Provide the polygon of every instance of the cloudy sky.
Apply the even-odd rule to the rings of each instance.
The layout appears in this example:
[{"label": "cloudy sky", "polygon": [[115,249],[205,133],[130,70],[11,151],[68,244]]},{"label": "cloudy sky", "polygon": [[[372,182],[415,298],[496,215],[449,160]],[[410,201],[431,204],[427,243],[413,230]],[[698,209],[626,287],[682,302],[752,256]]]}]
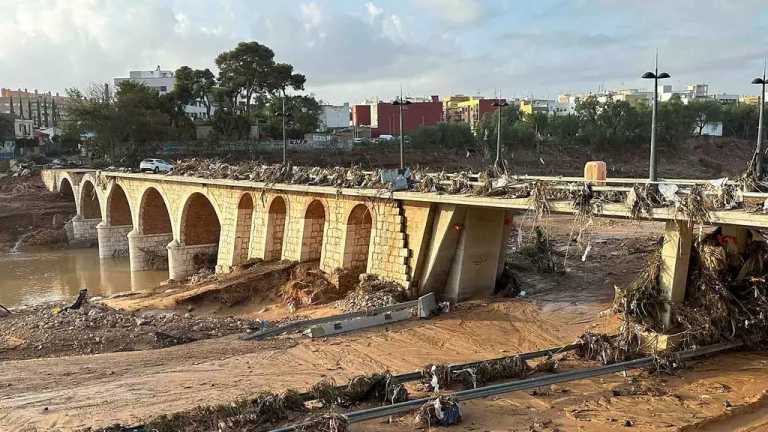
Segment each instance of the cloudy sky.
[{"label": "cloudy sky", "polygon": [[308,77],[307,89],[328,103],[357,102],[367,97],[391,98],[402,85],[408,95],[491,94],[499,87],[504,96],[553,97],[560,93],[620,87],[650,87],[638,77],[651,66],[656,48],[660,49],[662,69],[672,74],[671,84],[678,88],[693,82],[707,82],[713,90],[754,95],[757,89],[747,83],[761,71],[768,48],[768,11],[763,0],[365,0],[313,0],[301,1],[231,0],[0,0],[0,87],[59,90],[108,81],[136,69],[174,69],[179,66],[212,67],[215,56],[244,40],[256,40],[273,48],[279,61],[289,62]]}]

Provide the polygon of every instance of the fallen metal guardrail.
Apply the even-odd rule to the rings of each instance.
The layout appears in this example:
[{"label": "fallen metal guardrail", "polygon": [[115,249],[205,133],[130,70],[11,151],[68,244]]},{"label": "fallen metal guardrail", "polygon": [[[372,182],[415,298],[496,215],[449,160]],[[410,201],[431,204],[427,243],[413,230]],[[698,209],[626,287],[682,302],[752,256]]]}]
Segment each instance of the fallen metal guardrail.
[{"label": "fallen metal guardrail", "polygon": [[[656,357],[645,357],[633,360],[595,368],[582,369],[545,376],[519,380],[454,392],[449,395],[460,401],[476,399],[517,391],[526,390],[543,386],[585,379],[623,371],[651,366],[656,361]],[[350,424],[407,412],[433,400],[434,396],[394,404],[351,412],[344,415]],[[682,352],[676,354],[678,359],[684,360],[725,351],[740,347],[744,343],[738,342],[718,344]],[[275,429],[270,432],[289,432],[302,430],[306,423],[300,423]]]},{"label": "fallen metal guardrail", "polygon": [[243,335],[239,338],[242,340],[259,340],[270,337],[284,334],[301,332],[313,326],[358,318],[373,316],[389,312],[398,311],[411,308],[419,308],[419,317],[427,317],[434,311],[429,309],[433,303],[436,306],[433,293],[429,293],[416,300],[409,301],[363,311],[353,312],[314,319],[294,321],[278,326]]},{"label": "fallen metal guardrail", "polygon": [[[447,365],[449,371],[458,371],[464,369],[477,367],[481,363],[489,361],[498,361],[515,357],[519,357],[522,360],[529,360],[544,357],[548,357],[557,354],[574,350],[580,345],[577,343],[558,347],[554,347],[536,351],[523,353],[483,360],[479,360],[465,363]],[[422,371],[415,371],[394,375],[391,377],[394,382],[401,383],[416,381],[422,378]],[[314,397],[311,392],[304,392],[299,395],[304,401],[314,400]],[[348,385],[340,385],[335,388],[341,390],[345,389]]]}]

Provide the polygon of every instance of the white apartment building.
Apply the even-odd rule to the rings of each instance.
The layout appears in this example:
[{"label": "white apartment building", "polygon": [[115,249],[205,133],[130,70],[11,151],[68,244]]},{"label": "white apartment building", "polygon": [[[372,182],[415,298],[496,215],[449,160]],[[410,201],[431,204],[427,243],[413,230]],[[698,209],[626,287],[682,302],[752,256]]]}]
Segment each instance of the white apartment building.
[{"label": "white apartment building", "polygon": [[[175,83],[174,71],[164,70],[158,65],[155,70],[145,71],[129,71],[129,77],[118,78],[114,78],[114,85],[118,86],[121,82],[128,81],[138,82],[158,91],[161,96],[173,90]],[[192,103],[194,104],[184,106],[184,112],[192,119],[205,119],[207,114],[205,106],[201,103]],[[211,115],[213,115],[215,109],[212,105],[211,110]]]},{"label": "white apartment building", "polygon": [[351,121],[351,111],[349,103],[338,106],[330,105],[322,105],[321,108],[320,119],[321,129],[324,130],[330,129],[349,128]]}]

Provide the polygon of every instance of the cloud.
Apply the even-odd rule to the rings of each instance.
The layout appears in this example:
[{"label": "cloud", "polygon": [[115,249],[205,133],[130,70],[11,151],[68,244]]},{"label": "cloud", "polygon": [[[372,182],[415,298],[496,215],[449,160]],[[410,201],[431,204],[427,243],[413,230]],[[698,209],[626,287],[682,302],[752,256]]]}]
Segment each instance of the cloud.
[{"label": "cloud", "polygon": [[445,21],[451,24],[467,24],[476,23],[488,17],[490,12],[487,6],[482,2],[478,0],[418,0],[417,3],[420,3]]},{"label": "cloud", "polygon": [[369,19],[369,23],[373,23],[383,12],[383,9],[378,7],[373,3],[372,2],[368,2],[365,6]]},{"label": "cloud", "polygon": [[517,3],[514,9],[502,1],[416,0],[369,1],[352,6],[332,0],[304,0],[300,2],[262,2],[257,10],[250,0],[226,0],[214,6],[206,0],[133,0],[127,3],[110,0],[0,0],[0,86],[60,91],[69,87],[108,82],[135,69],[176,68],[182,65],[213,68],[215,56],[244,40],[256,40],[273,48],[279,61],[293,63],[297,72],[307,74],[307,90],[330,102],[356,102],[367,97],[390,98],[398,93],[401,83],[409,95],[492,93],[499,86],[509,95],[553,96],[562,91],[585,91],[600,86],[648,87],[638,76],[652,64],[654,52],[659,47],[663,69],[674,76],[670,83],[679,88],[691,82],[708,82],[711,89],[754,94],[748,80],[761,70],[765,49],[762,35],[768,31],[768,18],[759,12],[760,0],[727,3],[714,0],[696,0],[627,2],[615,0],[545,0]]}]

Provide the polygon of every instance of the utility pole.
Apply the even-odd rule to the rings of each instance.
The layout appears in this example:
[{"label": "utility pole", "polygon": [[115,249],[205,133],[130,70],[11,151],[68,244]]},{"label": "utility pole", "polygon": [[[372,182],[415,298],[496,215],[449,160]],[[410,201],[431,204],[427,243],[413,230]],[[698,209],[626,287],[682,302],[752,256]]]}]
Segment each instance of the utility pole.
[{"label": "utility pole", "polygon": [[[500,98],[500,90],[499,92],[496,101],[491,105],[497,107],[498,114],[497,129],[496,157],[494,163],[494,167],[498,169],[500,164],[501,144],[501,127],[502,123],[501,120],[502,108],[508,105],[508,103]],[[478,107],[479,110],[479,104]]]},{"label": "utility pole", "polygon": [[399,116],[400,138],[400,169],[404,171],[404,132],[403,128],[404,106],[413,103],[403,98],[402,87],[401,85],[400,93],[400,97],[394,101],[392,104],[399,107]]},{"label": "utility pole", "polygon": [[282,127],[283,149],[283,165],[287,165],[287,148],[286,127],[286,123],[285,100],[285,91],[283,91],[282,104]]},{"label": "utility pole", "polygon": [[755,162],[754,172],[757,178],[760,179],[762,175],[762,168],[763,152],[762,148],[763,128],[763,120],[766,89],[766,66],[764,61],[764,68],[762,78],[756,78],[752,80],[752,84],[761,84],[761,95],[759,101],[759,113],[758,130],[756,143]]}]

